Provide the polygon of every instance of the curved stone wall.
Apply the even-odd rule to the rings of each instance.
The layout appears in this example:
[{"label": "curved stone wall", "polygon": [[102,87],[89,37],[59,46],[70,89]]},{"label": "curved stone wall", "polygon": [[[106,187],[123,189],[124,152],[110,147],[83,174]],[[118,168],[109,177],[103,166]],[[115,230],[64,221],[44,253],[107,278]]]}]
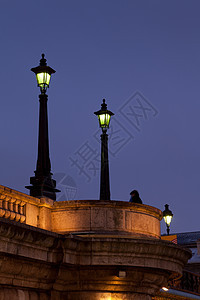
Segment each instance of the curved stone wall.
[{"label": "curved stone wall", "polygon": [[59,300],[63,299],[72,300],[98,300],[102,299],[111,300],[131,300],[135,299],[139,300],[150,300],[162,286],[167,286],[167,281],[175,278],[180,277],[184,265],[191,256],[191,252],[181,247],[170,242],[152,238],[141,237],[133,238],[106,237],[82,237],[71,234],[61,235],[6,219],[0,217],[0,299],[9,300],[28,300],[32,299],[39,300]]},{"label": "curved stone wall", "polygon": [[150,206],[141,204],[137,204],[121,201],[80,200],[56,202],[55,201],[51,214],[52,231],[60,233],[76,232],[82,234],[89,234],[112,236],[113,234],[130,235],[130,236],[137,235],[147,236],[156,238],[160,238],[160,221],[162,218],[162,212],[157,208]]}]

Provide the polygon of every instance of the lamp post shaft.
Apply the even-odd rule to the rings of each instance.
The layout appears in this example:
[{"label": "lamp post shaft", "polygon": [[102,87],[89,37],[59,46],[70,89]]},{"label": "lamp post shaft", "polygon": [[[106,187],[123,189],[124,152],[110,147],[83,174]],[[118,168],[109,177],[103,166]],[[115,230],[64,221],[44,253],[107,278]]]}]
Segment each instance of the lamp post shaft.
[{"label": "lamp post shaft", "polygon": [[48,123],[47,106],[48,96],[45,94],[40,94],[39,97],[40,104],[39,121],[39,127],[38,148],[38,155],[36,171],[35,172],[36,176],[49,176],[51,171],[51,166],[49,154],[49,148],[48,127]]},{"label": "lamp post shaft", "polygon": [[48,121],[47,106],[48,96],[44,93],[39,95],[40,106],[39,119],[39,126],[38,149],[38,155],[36,168],[35,175],[36,176],[30,177],[30,183],[33,186],[26,186],[30,191],[30,195],[34,197],[47,197],[53,200],[56,200],[56,192],[60,192],[56,188],[56,181],[52,179],[51,166],[50,158],[49,153],[49,149],[48,126]]},{"label": "lamp post shaft", "polygon": [[169,236],[170,229],[168,224],[167,227],[167,233]]},{"label": "lamp post shaft", "polygon": [[101,170],[100,189],[100,200],[110,200],[110,191],[109,174],[109,170],[108,151],[108,136],[105,131],[101,135]]}]

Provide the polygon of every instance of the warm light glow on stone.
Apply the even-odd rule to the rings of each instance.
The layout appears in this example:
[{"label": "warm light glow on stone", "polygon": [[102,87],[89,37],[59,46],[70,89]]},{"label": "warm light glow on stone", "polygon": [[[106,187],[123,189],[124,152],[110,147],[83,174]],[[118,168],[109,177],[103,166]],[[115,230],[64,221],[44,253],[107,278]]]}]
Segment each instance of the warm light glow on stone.
[{"label": "warm light glow on stone", "polygon": [[[107,295],[107,292],[105,295],[101,295],[99,298],[99,300],[112,300],[112,297]],[[121,300],[121,298],[119,299],[114,298],[117,300]]]},{"label": "warm light glow on stone", "polygon": [[[112,236],[111,231],[118,231],[133,235],[134,234],[139,235],[160,238],[160,221],[162,217],[161,211],[153,207],[145,205],[133,205],[128,202],[116,201],[111,201],[107,207],[106,205],[98,200],[89,200],[81,201],[75,200],[77,201],[65,201],[55,202],[50,213],[52,217],[50,217],[52,226],[51,230],[58,233],[77,232],[86,232],[89,234],[90,231],[109,231]],[[78,204],[79,209],[76,208]]]}]

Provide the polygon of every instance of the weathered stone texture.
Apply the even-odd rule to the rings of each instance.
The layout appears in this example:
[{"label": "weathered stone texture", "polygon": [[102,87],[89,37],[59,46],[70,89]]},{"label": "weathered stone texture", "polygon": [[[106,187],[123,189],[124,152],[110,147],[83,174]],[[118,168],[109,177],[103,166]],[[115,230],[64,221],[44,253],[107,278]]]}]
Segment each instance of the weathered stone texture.
[{"label": "weathered stone texture", "polygon": [[104,231],[112,233],[116,232],[131,235],[136,234],[160,238],[160,221],[162,214],[159,210],[150,206],[119,201],[112,201],[108,203],[93,200],[89,201],[84,200],[82,201],[68,201],[55,203],[52,209],[51,215],[52,221],[52,230],[59,233],[76,232],[100,232],[103,234]]},{"label": "weathered stone texture", "polygon": [[136,234],[150,236],[160,238],[160,221],[162,217],[162,212],[155,208],[147,205],[135,204],[123,201],[111,201],[107,202],[96,200],[82,200],[55,202],[52,200],[45,197],[39,198],[32,197],[8,188],[0,186],[0,217],[2,217],[36,227],[60,233],[77,232],[92,232],[96,231],[107,232],[114,232],[130,234]]},{"label": "weathered stone texture", "polygon": [[[189,251],[184,250],[180,247],[170,242],[160,240],[160,221],[162,217],[162,212],[154,207],[120,201],[104,201],[91,200],[56,202],[47,198],[34,198],[7,188],[0,186],[0,212],[3,216],[0,220],[0,300],[89,300],[136,300],[149,300],[161,287],[166,285],[168,280],[181,275],[183,266],[191,255]],[[119,276],[119,271],[123,271],[124,277]]]}]

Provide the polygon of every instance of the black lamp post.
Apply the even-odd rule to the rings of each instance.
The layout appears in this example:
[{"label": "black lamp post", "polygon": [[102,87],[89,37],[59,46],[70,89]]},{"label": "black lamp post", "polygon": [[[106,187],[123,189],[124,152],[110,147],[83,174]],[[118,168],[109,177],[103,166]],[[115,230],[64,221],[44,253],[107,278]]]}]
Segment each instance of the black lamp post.
[{"label": "black lamp post", "polygon": [[167,204],[165,204],[165,210],[163,212],[163,217],[167,227],[167,233],[169,236],[170,228],[170,224],[172,220],[173,216],[172,212],[173,211],[169,210],[169,205]]},{"label": "black lamp post", "polygon": [[103,99],[103,103],[101,105],[101,110],[93,113],[98,116],[99,122],[100,127],[102,128],[101,141],[101,168],[100,189],[100,200],[110,200],[110,190],[109,175],[109,171],[108,150],[108,136],[106,132],[109,127],[110,119],[112,115],[115,115],[111,111],[107,110],[107,104],[105,103],[105,99]]},{"label": "black lamp post", "polygon": [[40,197],[44,196],[56,200],[56,192],[60,192],[56,188],[56,181],[52,179],[51,164],[49,154],[48,124],[47,105],[48,95],[47,97],[46,91],[49,86],[50,79],[52,74],[56,72],[46,64],[46,59],[44,58],[44,54],[42,54],[42,58],[39,66],[31,69],[36,75],[36,77],[41,93],[39,96],[40,105],[39,120],[39,126],[38,149],[38,156],[36,169],[34,177],[30,177],[30,183],[33,186],[26,186],[26,188],[30,190],[30,195],[36,197]]}]

